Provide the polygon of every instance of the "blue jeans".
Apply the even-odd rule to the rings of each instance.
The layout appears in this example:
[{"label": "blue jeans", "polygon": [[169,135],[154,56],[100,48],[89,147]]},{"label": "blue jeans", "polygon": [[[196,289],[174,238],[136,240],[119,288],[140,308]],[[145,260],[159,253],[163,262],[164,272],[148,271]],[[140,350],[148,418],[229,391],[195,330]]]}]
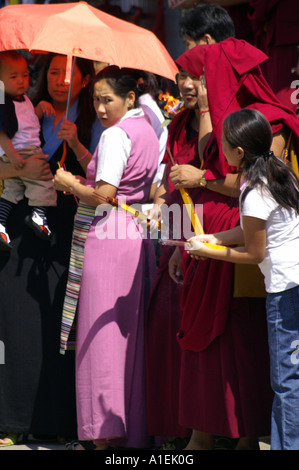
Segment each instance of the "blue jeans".
[{"label": "blue jeans", "polygon": [[299,285],[285,291],[268,295],[266,300],[268,329],[268,335],[270,358],[271,384],[274,394],[271,423],[271,450],[299,450]]}]

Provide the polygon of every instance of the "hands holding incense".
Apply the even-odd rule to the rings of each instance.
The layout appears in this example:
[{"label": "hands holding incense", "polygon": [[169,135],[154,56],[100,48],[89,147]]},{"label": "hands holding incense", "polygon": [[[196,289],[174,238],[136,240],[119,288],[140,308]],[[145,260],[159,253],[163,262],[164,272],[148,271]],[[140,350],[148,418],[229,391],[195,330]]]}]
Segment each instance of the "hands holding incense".
[{"label": "hands holding incense", "polygon": [[[259,244],[258,240],[251,240],[251,236],[247,237],[247,240],[245,240],[243,231],[240,225],[226,231],[210,234],[199,235],[191,238],[187,241],[185,248],[191,256],[197,259],[206,258],[210,258],[223,261],[229,261],[234,263],[251,264],[256,264],[260,261]],[[263,226],[258,226],[261,233],[261,238],[263,235]],[[249,226],[254,225],[250,219]],[[263,246],[262,242],[259,243]]]},{"label": "hands holding incense", "polygon": [[223,247],[220,240],[213,234],[206,234],[202,235],[195,236],[189,239],[185,244],[185,248],[192,258],[199,259],[205,259],[212,254],[211,250],[214,250],[218,248],[222,249]]},{"label": "hands holding incense", "polygon": [[73,175],[72,173],[61,168],[56,171],[53,181],[55,189],[59,191],[63,191],[65,193],[72,194],[72,189],[74,185],[74,183],[78,182],[79,183],[84,184],[85,179],[80,176]]},{"label": "hands holding incense", "polygon": [[[184,248],[192,258],[199,259],[205,259],[208,257],[212,257],[213,252],[219,252],[227,248],[221,244],[221,240],[213,234],[203,235],[194,236],[185,242],[184,241],[166,240],[165,243],[167,245],[177,245],[169,261],[168,265],[168,269],[169,275],[173,281],[177,284],[183,284],[183,277],[180,264],[181,256],[179,247],[184,247]],[[163,245],[163,238],[162,243]]]},{"label": "hands holding incense", "polygon": [[[133,206],[128,206],[117,199],[108,191],[103,190],[103,185],[99,187],[102,191],[98,193],[94,188],[87,188],[87,190],[82,193],[82,186],[85,187],[85,179],[77,175],[74,175],[70,172],[60,168],[56,172],[53,182],[56,190],[62,191],[66,194],[72,194],[80,197],[80,195],[87,197],[86,196],[87,191],[90,198],[92,198],[94,205],[106,203],[114,205],[135,216],[139,224],[146,224],[147,229],[151,231],[154,230],[164,230],[161,226],[161,211],[159,206],[155,205],[153,209],[150,210],[148,214],[135,209]],[[108,184],[106,186],[111,187]],[[80,187],[81,191],[78,191]]]},{"label": "hands holding incense", "polygon": [[161,228],[161,223],[162,217],[161,206],[157,204],[153,204],[155,205],[150,209],[146,211],[145,212],[145,213],[147,217],[146,223],[147,221],[147,228],[149,231],[153,231]]}]

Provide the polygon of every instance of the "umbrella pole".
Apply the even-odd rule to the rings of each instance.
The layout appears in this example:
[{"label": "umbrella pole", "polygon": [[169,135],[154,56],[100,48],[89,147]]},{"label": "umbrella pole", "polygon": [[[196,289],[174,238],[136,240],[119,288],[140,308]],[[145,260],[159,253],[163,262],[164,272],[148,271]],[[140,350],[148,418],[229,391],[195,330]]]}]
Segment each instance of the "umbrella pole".
[{"label": "umbrella pole", "polygon": [[[69,90],[68,94],[67,103],[66,109],[65,118],[67,121],[70,104],[71,92],[73,79],[76,62],[76,57],[74,56],[73,58],[71,75],[70,80]],[[65,139],[63,142],[63,151],[61,159],[58,163],[59,168],[63,167],[66,156],[67,150],[67,145]]]},{"label": "umbrella pole", "polygon": [[73,81],[74,71],[76,63],[76,56],[73,56],[73,60],[72,67],[70,83],[68,95],[66,111],[65,117],[67,120],[68,116],[69,108],[71,95],[72,83]]},{"label": "umbrella pole", "polygon": [[[76,58],[74,55],[73,59],[71,75],[69,90],[68,95],[67,104],[66,108],[65,119],[67,119],[70,105],[71,92],[73,79],[75,66],[76,64]],[[64,161],[66,157],[67,149],[66,141],[64,139],[63,146],[63,152],[62,157],[58,165],[60,169],[62,167],[65,168]],[[75,200],[78,206],[78,201],[75,195],[73,195]]]}]

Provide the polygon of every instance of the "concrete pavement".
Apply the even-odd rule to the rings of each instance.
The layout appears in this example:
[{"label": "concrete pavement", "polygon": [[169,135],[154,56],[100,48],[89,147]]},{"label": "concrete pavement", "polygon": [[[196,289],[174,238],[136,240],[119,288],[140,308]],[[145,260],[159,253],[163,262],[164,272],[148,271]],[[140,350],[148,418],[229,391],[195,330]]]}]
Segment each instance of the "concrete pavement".
[{"label": "concrete pavement", "polygon": [[[28,450],[66,450],[65,445],[57,442],[38,441],[29,437],[26,442],[21,442],[15,445],[6,447],[0,447],[0,451],[3,450],[23,450],[21,451]],[[260,450],[270,450],[269,437],[264,437],[260,439]]]}]

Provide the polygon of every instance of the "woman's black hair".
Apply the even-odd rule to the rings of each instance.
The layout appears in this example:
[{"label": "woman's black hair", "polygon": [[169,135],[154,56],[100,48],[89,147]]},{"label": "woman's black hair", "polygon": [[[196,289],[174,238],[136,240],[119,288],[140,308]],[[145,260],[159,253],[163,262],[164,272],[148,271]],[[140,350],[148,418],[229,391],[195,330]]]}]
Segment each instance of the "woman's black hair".
[{"label": "woman's black hair", "polygon": [[270,124],[264,115],[258,111],[253,109],[243,109],[230,114],[225,119],[223,125],[223,132],[227,141],[232,148],[241,147],[244,151],[244,156],[241,163],[243,173],[248,183],[241,197],[241,208],[247,194],[258,185],[265,186],[265,181],[270,192],[278,204],[287,209],[293,208],[299,215],[299,181],[297,177],[290,167],[277,157],[270,150],[273,138],[272,130]]},{"label": "woman's black hair", "polygon": [[[78,105],[78,116],[76,120],[78,138],[83,145],[88,147],[90,141],[92,128],[94,122],[96,118],[96,113],[93,106],[91,89],[90,84],[95,75],[93,64],[93,62],[89,60],[81,58],[76,58],[76,65],[79,69],[83,78],[89,75],[90,77],[90,83],[80,91]],[[42,100],[51,102],[51,98],[48,92],[47,74],[51,63],[52,59],[59,54],[52,53],[45,55],[42,54],[37,64],[37,69],[39,70],[38,79],[34,94],[31,99],[35,107]]]},{"label": "woman's black hair", "polygon": [[150,94],[154,99],[156,96],[159,85],[158,82],[158,78],[152,73],[146,71],[138,70],[137,70],[135,76],[136,74],[137,82],[137,87],[139,92],[139,96],[140,96],[144,94]]},{"label": "woman's black hair", "polygon": [[139,106],[138,97],[142,94],[138,88],[138,76],[135,69],[127,68],[120,68],[117,66],[112,65],[106,67],[98,73],[94,79],[94,84],[104,78],[114,91],[115,94],[125,99],[130,91],[134,91],[135,97],[134,108],[137,108]]},{"label": "woman's black hair", "polygon": [[235,37],[235,29],[233,21],[226,10],[222,6],[211,4],[201,4],[187,11],[184,17],[180,20],[179,27],[181,36],[186,35],[190,36],[193,40],[198,41],[206,34],[209,34],[217,43],[230,37]]}]

